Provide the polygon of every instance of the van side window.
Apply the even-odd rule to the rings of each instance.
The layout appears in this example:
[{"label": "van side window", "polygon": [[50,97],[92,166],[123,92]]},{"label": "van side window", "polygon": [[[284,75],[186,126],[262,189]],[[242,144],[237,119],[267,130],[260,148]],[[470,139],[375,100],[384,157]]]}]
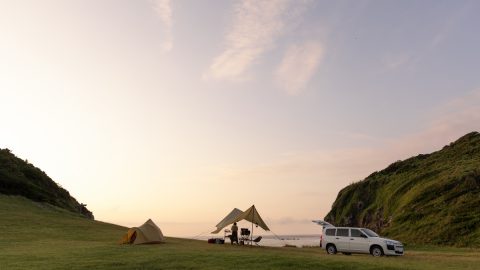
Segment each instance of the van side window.
[{"label": "van side window", "polygon": [[326,235],[329,236],[335,236],[335,230],[337,229],[326,229]]},{"label": "van side window", "polygon": [[349,235],[349,229],[337,229],[337,233],[336,236],[343,236],[348,237]]},{"label": "van side window", "polygon": [[360,230],[356,229],[351,229],[351,237],[361,237],[362,233]]}]

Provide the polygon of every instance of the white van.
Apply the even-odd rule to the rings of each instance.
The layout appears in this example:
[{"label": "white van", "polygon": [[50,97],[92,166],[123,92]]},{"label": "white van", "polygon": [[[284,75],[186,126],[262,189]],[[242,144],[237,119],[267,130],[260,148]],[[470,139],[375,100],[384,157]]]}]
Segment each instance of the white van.
[{"label": "white van", "polygon": [[404,248],[401,242],[394,240],[383,238],[371,230],[365,228],[349,227],[336,227],[324,221],[313,221],[316,223],[323,226],[323,233],[321,237],[320,246],[326,250],[328,254],[335,254],[338,252],[348,255],[352,253],[363,253],[370,254],[376,257],[385,255],[390,256],[400,256],[404,254]]}]

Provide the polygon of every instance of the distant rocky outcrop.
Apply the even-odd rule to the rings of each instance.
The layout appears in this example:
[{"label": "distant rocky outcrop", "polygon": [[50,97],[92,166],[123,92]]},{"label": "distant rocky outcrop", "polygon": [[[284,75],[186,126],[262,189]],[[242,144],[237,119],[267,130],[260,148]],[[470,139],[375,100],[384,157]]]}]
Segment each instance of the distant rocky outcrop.
[{"label": "distant rocky outcrop", "polygon": [[78,213],[90,219],[94,219],[92,212],[88,210],[84,204],[78,203],[76,199],[71,196],[68,191],[61,187],[56,183],[44,172],[28,162],[18,158],[7,149],[0,149],[0,194],[13,195],[20,195],[34,201],[47,203],[67,210],[71,212]]},{"label": "distant rocky outcrop", "polygon": [[403,161],[397,161],[381,171],[373,173],[364,180],[350,185],[341,190],[325,220],[338,226],[351,226],[368,227],[384,235],[409,243],[466,246],[480,246],[480,133],[472,132],[446,146],[442,150],[429,154],[419,155]]}]

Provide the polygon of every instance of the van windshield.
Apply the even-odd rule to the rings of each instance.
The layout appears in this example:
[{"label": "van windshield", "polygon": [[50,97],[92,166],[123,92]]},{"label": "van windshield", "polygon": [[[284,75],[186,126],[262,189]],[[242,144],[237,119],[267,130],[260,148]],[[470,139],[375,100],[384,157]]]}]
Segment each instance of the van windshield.
[{"label": "van windshield", "polygon": [[362,229],[362,231],[370,237],[378,237],[380,236],[371,230],[367,229]]}]

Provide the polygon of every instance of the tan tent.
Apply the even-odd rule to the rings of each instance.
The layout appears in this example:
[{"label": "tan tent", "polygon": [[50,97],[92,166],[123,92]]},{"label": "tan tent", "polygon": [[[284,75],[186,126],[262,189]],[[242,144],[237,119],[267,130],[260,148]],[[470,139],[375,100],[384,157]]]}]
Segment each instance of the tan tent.
[{"label": "tan tent", "polygon": [[124,236],[121,241],[122,244],[148,244],[159,243],[164,241],[164,237],[162,232],[158,226],[150,219],[142,225],[138,227],[134,227],[129,229],[127,233]]},{"label": "tan tent", "polygon": [[219,232],[225,227],[235,222],[238,222],[242,220],[246,220],[251,222],[256,225],[259,226],[266,231],[271,231],[261,217],[254,205],[253,204],[250,208],[245,211],[244,212],[236,208],[235,208],[221,221],[216,225],[217,229],[211,233],[215,234]]}]

